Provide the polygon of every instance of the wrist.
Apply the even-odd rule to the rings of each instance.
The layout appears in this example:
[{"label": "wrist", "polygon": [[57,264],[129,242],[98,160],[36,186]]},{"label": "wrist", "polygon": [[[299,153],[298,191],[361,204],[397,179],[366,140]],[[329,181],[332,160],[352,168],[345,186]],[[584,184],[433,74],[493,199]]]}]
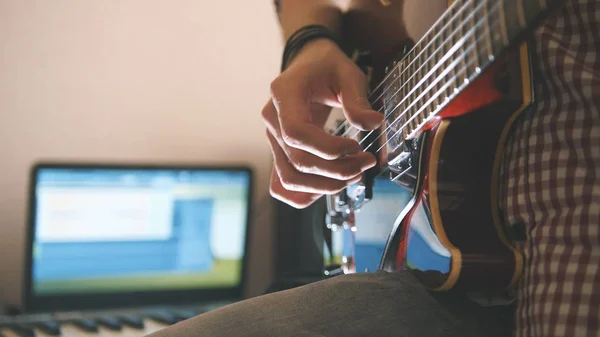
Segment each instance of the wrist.
[{"label": "wrist", "polygon": [[281,0],[278,5],[279,10],[278,15],[283,36],[285,42],[299,29],[305,26],[317,24],[325,26],[337,34],[341,34],[341,26],[343,11],[340,1],[328,0]]},{"label": "wrist", "polygon": [[333,53],[338,53],[346,57],[348,57],[341,48],[334,42],[328,39],[324,38],[318,38],[308,42],[300,49],[297,52],[292,58],[290,58],[287,64],[287,68],[289,68],[293,65],[297,63],[310,62],[315,62],[315,61],[320,63],[330,55]]},{"label": "wrist", "polygon": [[286,43],[282,59],[281,71],[284,71],[295,57],[310,44],[312,46],[317,45],[317,46],[325,44],[325,47],[329,47],[334,46],[341,51],[343,50],[342,43],[338,35],[334,31],[323,25],[309,25],[300,28],[290,36]]}]

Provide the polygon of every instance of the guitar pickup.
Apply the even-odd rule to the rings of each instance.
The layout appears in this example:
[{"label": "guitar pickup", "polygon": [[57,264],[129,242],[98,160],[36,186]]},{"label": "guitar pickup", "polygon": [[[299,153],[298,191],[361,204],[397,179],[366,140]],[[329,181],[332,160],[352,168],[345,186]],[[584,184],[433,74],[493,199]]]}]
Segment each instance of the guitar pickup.
[{"label": "guitar pickup", "polygon": [[413,154],[410,152],[402,152],[397,158],[394,164],[390,164],[390,175],[392,182],[400,178],[412,170],[412,158]]}]

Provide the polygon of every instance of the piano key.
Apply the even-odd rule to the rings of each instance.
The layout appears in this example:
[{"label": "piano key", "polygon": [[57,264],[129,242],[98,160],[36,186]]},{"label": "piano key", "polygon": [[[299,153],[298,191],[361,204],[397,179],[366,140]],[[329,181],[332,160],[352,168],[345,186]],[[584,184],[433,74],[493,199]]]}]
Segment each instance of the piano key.
[{"label": "piano key", "polygon": [[194,317],[200,314],[199,312],[188,310],[184,310],[180,311],[174,311],[171,313],[181,321],[186,320],[190,318]]},{"label": "piano key", "polygon": [[87,318],[76,318],[78,319],[73,319],[70,323],[75,326],[87,332],[98,332],[98,325],[95,321],[95,320]]},{"label": "piano key", "polygon": [[99,325],[109,329],[110,330],[114,331],[118,331],[122,330],[122,326],[118,319],[114,317],[106,316],[102,316],[104,317],[100,317],[96,320]]},{"label": "piano key", "polygon": [[[167,325],[159,323],[150,319],[145,319],[140,322],[145,327],[142,329],[136,329],[125,325],[121,331],[114,331],[100,326],[97,332],[88,332],[74,325],[71,321],[61,324],[60,330],[62,331],[59,337],[143,337],[169,326]],[[0,328],[0,333],[4,335],[4,337],[22,337],[20,335],[11,330]],[[35,337],[53,337],[37,328],[35,330]]]},{"label": "piano key", "polygon": [[149,319],[145,319],[144,322],[144,327],[145,325],[144,331],[144,335],[143,333],[142,337],[155,332],[165,328],[169,326]]},{"label": "piano key", "polygon": [[162,324],[171,325],[178,323],[181,319],[170,313],[166,312],[157,312],[153,313],[149,313],[145,315],[148,318]]},{"label": "piano key", "polygon": [[76,326],[71,323],[65,323],[62,328],[62,335],[59,337],[128,337],[133,336],[137,337],[140,335],[126,335],[121,332],[117,332],[103,328],[98,327],[97,331],[95,332],[86,331]]},{"label": "piano key", "polygon": [[33,323],[33,326],[46,334],[50,336],[59,336],[61,335],[60,326],[58,322],[49,320],[47,321],[42,321]]},{"label": "piano key", "polygon": [[141,330],[144,329],[144,322],[141,316],[129,315],[121,315],[123,316],[118,316],[117,319],[124,325],[128,326],[132,328]]}]

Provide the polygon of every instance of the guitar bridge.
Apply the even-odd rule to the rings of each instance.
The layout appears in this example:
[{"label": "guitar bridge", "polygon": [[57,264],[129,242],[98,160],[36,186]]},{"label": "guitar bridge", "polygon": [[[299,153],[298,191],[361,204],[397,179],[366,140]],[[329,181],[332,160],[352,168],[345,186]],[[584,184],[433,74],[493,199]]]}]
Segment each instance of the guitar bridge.
[{"label": "guitar bridge", "polygon": [[404,140],[404,141],[401,147],[402,150],[395,153],[393,158],[388,163],[388,168],[390,172],[390,180],[391,180],[397,183],[400,178],[415,171],[413,169],[414,164],[413,162],[413,158],[417,157],[422,145],[422,138],[420,135],[415,138],[410,140]]}]

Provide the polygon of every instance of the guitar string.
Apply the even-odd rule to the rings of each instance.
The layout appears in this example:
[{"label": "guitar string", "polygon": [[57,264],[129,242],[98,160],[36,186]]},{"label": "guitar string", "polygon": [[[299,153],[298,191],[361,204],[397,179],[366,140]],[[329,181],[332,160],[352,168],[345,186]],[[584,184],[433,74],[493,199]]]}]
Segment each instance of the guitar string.
[{"label": "guitar string", "polygon": [[[456,6],[458,6],[457,4],[463,1],[471,2],[475,0],[457,0],[445,11],[427,31],[407,54],[406,56],[407,58],[410,54],[414,61],[419,57],[432,42],[446,29],[450,22],[454,20],[458,16],[459,12],[458,12],[450,18],[450,21],[442,27],[438,33],[434,35],[430,42],[423,49],[423,50],[416,55],[411,55],[415,52],[416,47],[423,43],[424,39],[435,30],[439,29],[439,25],[441,25],[446,18],[452,11],[451,9]],[[371,94],[368,96],[370,100],[375,93],[389,78],[400,66],[400,64],[396,64],[389,72],[379,84],[373,89]]]},{"label": "guitar string", "polygon": [[[404,115],[425,95],[429,94],[432,87],[438,83],[451,69],[445,68],[440,74],[436,73],[445,65],[443,64],[454,56],[453,64],[456,60],[461,60],[461,58],[467,52],[465,48],[462,52],[459,48],[466,44],[468,39],[475,34],[475,30],[478,26],[477,24],[473,29],[459,39],[445,54],[424,77],[420,79],[418,83],[411,88],[409,92],[405,94],[395,107],[388,112],[384,114],[384,118],[386,118],[393,114],[396,110],[402,107],[403,114],[398,117],[402,117]],[[404,89],[409,84],[410,78],[397,90],[392,95],[396,95]],[[373,132],[372,130],[366,137],[360,140],[359,144],[362,144]],[[419,93],[420,85],[429,85]],[[360,130],[357,129],[357,131],[352,137],[354,139]],[[426,67],[425,65],[416,70],[417,72]],[[341,136],[345,136],[350,132],[346,132]],[[417,94],[417,97],[413,98],[413,94]],[[352,130],[350,127],[347,131]],[[459,57],[455,57],[457,53]],[[433,77],[433,81],[429,80]]]},{"label": "guitar string", "polygon": [[[361,131],[353,126],[346,120],[340,124],[340,125],[334,134],[339,133],[341,129],[347,126],[351,126],[340,136],[346,136],[354,129],[356,130],[355,134],[350,138],[355,138],[357,134]],[[384,118],[386,118],[404,103],[408,98],[409,100],[411,94],[421,86],[419,85],[415,85],[390,113],[384,113]],[[409,84],[410,79],[414,77],[416,73],[423,69],[425,65],[418,67],[413,73],[411,77],[400,86],[392,95],[396,95]],[[433,76],[440,76],[435,73],[437,69],[441,67],[441,62],[437,62],[433,69],[428,72],[427,75],[420,80],[419,84]],[[466,35],[471,35],[475,34],[476,30],[487,18],[484,17],[478,21],[476,25],[469,29]],[[461,31],[472,16],[473,17],[478,10],[482,8],[480,6],[474,11],[461,23],[460,27]],[[458,27],[449,37],[445,39],[442,45],[447,44],[446,42],[452,39],[454,35],[458,33]],[[447,51],[444,56],[444,60],[455,54],[454,51]],[[368,138],[374,130],[373,130],[358,142],[361,144]],[[499,3],[498,3],[488,10],[490,13],[497,10]],[[426,64],[434,55],[443,50],[439,49],[428,58],[424,64]],[[407,66],[400,74],[398,81],[401,79],[401,75],[408,70]],[[377,111],[382,112],[381,110],[385,108],[383,104]],[[456,42],[450,49],[457,49]],[[429,93],[426,90],[421,95]],[[465,37],[463,36],[460,40],[464,41]],[[501,0],[498,2],[503,2],[507,0]],[[491,28],[487,28],[488,31]]]},{"label": "guitar string", "polygon": [[[409,65],[421,58],[422,55],[427,52],[427,48],[436,41],[442,32],[445,32],[449,24],[454,21],[464,8],[464,4],[458,12],[450,18],[450,19],[440,30],[439,25],[446,19],[445,16],[449,15],[452,11],[450,6],[436,22],[423,36],[415,45],[412,49],[405,57],[406,58],[410,56],[413,59]],[[400,62],[394,66],[385,77],[371,92],[368,97],[368,101],[377,101],[390,90],[388,89],[393,85],[396,80],[393,80],[391,84],[383,89],[381,94],[374,100],[372,99],[375,94],[382,85],[387,84],[388,78],[398,71],[402,63]],[[417,55],[412,55],[417,46],[419,46],[427,36],[439,28],[439,30],[421,50]],[[343,128],[349,124],[347,120],[343,121],[333,133],[334,134],[338,134],[341,130]],[[436,49],[431,56],[438,54],[441,49]],[[404,71],[400,71],[398,79],[399,81]],[[454,6],[462,0],[459,0],[452,4]],[[474,0],[466,0],[466,2],[470,4]],[[441,43],[440,48],[445,44],[446,40]],[[375,110],[380,112],[383,106]],[[463,27],[462,22],[461,24],[461,30]]]},{"label": "guitar string", "polygon": [[[371,146],[386,132],[399,120],[403,117],[408,113],[408,109],[406,109],[391,123],[385,129],[379,136],[375,138],[373,142],[366,147],[365,150]],[[405,97],[385,116],[387,118],[397,110],[410,96],[410,94]],[[470,35],[475,33],[477,27],[478,27],[484,23],[482,22],[488,19],[482,18],[469,32],[467,35]],[[441,75],[437,75],[434,80],[434,83],[428,86],[430,87],[446,77],[446,76],[443,72]],[[479,41],[484,38],[488,38],[487,36],[485,37],[476,38],[475,42],[468,47],[468,50],[474,49]],[[431,93],[427,90],[420,94],[417,100],[414,100],[411,105],[411,106],[417,103],[423,95]],[[488,22],[488,24],[485,28],[490,31],[496,24],[500,22],[499,20],[495,20],[490,26]],[[462,55],[453,62],[453,64],[466,58],[467,50]],[[360,140],[360,143],[364,142],[375,130],[371,130],[365,137]],[[447,73],[455,68],[446,68],[445,73]],[[411,121],[421,113],[413,115],[410,121]],[[354,137],[361,131],[359,130],[355,133]],[[456,76],[454,76],[453,80],[456,80]],[[403,131],[403,127],[402,129],[399,131]]]},{"label": "guitar string", "polygon": [[[474,2],[471,0],[465,0],[467,1],[452,17],[430,41],[417,55],[411,55],[412,58],[410,63],[403,70],[398,73],[399,76],[397,80],[392,81],[392,84],[385,88],[375,101],[376,101],[384,95],[389,92],[391,86],[397,81],[401,81],[401,75],[408,71],[408,68],[415,62],[425,53],[427,48],[442,34],[451,23],[455,21],[459,15],[462,15],[462,11],[467,4],[471,4]],[[425,62],[427,62],[434,56],[440,53],[442,49],[447,42],[453,35],[457,33],[458,29],[463,30],[465,25],[469,22],[472,16],[480,10],[482,5],[484,5],[487,0],[484,0],[484,2],[480,4],[465,18],[463,20],[460,24],[450,36],[441,43],[440,47],[433,52],[427,59]],[[386,82],[389,77],[397,71],[402,64],[398,63],[388,74],[385,79],[381,81],[377,87],[372,92],[369,96],[369,100],[373,102],[372,97],[380,86]],[[337,134],[341,129],[349,124],[346,119],[332,134]],[[413,49],[413,52],[417,46],[421,43],[430,32],[428,31],[421,40],[417,43]],[[406,84],[413,77],[415,73],[422,69],[424,67],[420,66],[414,74],[403,84]],[[429,29],[432,31],[436,28],[437,23]],[[383,106],[375,110],[381,113]],[[444,13],[447,14],[451,12],[451,10],[448,10]],[[443,16],[438,20],[438,22],[442,20]],[[406,58],[411,53],[410,51]],[[495,9],[496,6],[492,7]],[[402,86],[400,89],[404,88]]]},{"label": "guitar string", "polygon": [[[448,73],[454,70],[458,63],[462,62],[476,46],[476,44],[470,46],[467,44],[460,56],[455,58],[440,74],[435,74],[436,77],[431,81],[427,80],[427,81],[422,80],[406,95],[396,105],[390,112],[386,114],[386,118],[390,116],[402,107],[402,111],[395,120],[389,124],[383,132],[387,132],[389,128],[393,127],[396,122],[408,114],[410,115],[410,110],[418,104],[424,97],[431,93],[431,90],[437,90],[437,86],[442,80],[446,79]],[[461,38],[461,42],[454,45],[453,49],[457,50],[473,35],[475,35],[475,30],[473,30]],[[424,85],[428,85],[421,93],[417,92],[417,97],[411,97],[416,88],[420,86],[421,82]],[[449,55],[454,53],[454,51],[449,51],[447,56],[442,59],[438,65],[440,69],[449,58]],[[428,106],[426,102],[420,109],[413,113],[411,120],[415,117],[418,117],[422,109]],[[375,131],[373,130],[368,133],[366,137],[361,140],[360,144]],[[370,143],[364,150],[365,152],[373,143]],[[479,39],[475,39],[475,43],[479,42]],[[481,66],[477,60],[477,67]],[[456,75],[452,80],[456,81]],[[355,137],[358,133],[357,131],[353,137]],[[489,29],[489,25],[485,27]],[[434,69],[431,72],[438,70]]]},{"label": "guitar string", "polygon": [[[431,119],[437,115],[441,109],[447,105],[450,100],[458,94],[455,92],[446,98],[443,103],[436,107],[436,110],[430,114],[430,116],[420,125],[428,123]],[[378,149],[375,153],[378,153],[382,149],[408,125],[418,114],[415,114],[397,131],[383,144]],[[439,90],[434,94],[437,96],[430,98],[429,102],[437,98],[447,90],[450,85],[454,84],[453,81],[447,81],[443,88]],[[465,65],[460,71],[457,75],[451,77],[454,81],[459,75],[464,73],[468,75],[469,67],[475,64],[472,60]],[[382,132],[369,146],[373,145],[384,133]],[[476,70],[468,77],[473,77],[479,74]],[[420,110],[422,110],[429,105],[424,104]],[[392,124],[397,122],[400,117],[399,116]],[[494,25],[500,22],[496,20],[493,24]],[[476,40],[476,44],[477,42],[482,39],[480,38]],[[466,55],[461,58],[466,60]],[[399,144],[395,149],[396,149],[403,144]],[[467,85],[467,83],[463,83],[463,87]],[[474,43],[470,48],[470,49],[474,47]]]},{"label": "guitar string", "polygon": [[[410,90],[408,94],[404,96],[400,102],[388,113],[384,113],[384,118],[388,118],[390,114],[394,112],[411,97],[411,94],[418,89],[421,85],[416,85]],[[441,67],[441,62],[437,62],[437,63],[432,70],[428,72],[427,76],[420,80],[419,84],[430,78],[432,76],[440,76],[435,73],[437,69]],[[476,25],[469,29],[467,35],[471,35],[475,34],[477,29],[484,21],[488,20],[487,18],[483,17]],[[352,138],[355,138],[360,131],[360,130],[351,126],[344,133],[342,136],[347,136],[353,127],[356,131]],[[395,91],[393,95],[396,95],[410,83],[407,79],[399,89]],[[371,135],[374,130],[373,130],[358,142],[361,144]],[[448,52],[445,54],[444,61],[448,58],[455,53]],[[497,9],[498,4],[489,9],[491,13]],[[415,73],[421,70],[425,66],[420,66]],[[444,41],[444,43],[452,38],[451,36]],[[381,109],[385,107],[383,106],[377,110],[381,113]],[[428,93],[426,90],[420,96]],[[406,108],[402,111],[408,112],[408,108]],[[461,41],[464,41],[465,37],[461,37]],[[461,25],[461,29],[464,28],[464,24]],[[485,27],[489,32],[490,28]],[[453,50],[456,46],[456,43],[455,46],[451,47]],[[474,15],[473,14],[468,16],[469,18]],[[345,125],[349,124],[347,120]],[[403,114],[399,116],[400,118]],[[475,13],[476,11],[472,12]]]},{"label": "guitar string", "polygon": [[[433,53],[428,58],[427,50],[440,36],[450,30],[453,22],[458,19],[460,26],[449,32],[451,37],[458,32],[458,28],[462,30],[464,26],[470,19],[480,8],[483,4],[478,5],[467,17],[462,17],[463,13],[467,5],[471,5],[474,1],[470,0],[466,0],[466,1],[440,30],[431,39],[424,47],[420,47],[420,43],[416,44],[408,54],[403,58],[405,59],[410,58],[411,61],[406,65],[399,63],[395,66],[391,74],[393,74],[393,71],[398,71],[399,76],[397,80],[393,80],[391,84],[382,90],[380,94],[377,98],[373,99],[371,95],[375,94],[378,88],[381,84],[375,89],[372,92],[369,96],[369,101],[377,101],[384,96],[395,82],[401,79],[401,77],[406,71],[412,65],[423,57],[428,59],[420,63],[423,64],[430,60],[434,55],[438,54],[447,43],[448,39],[442,41],[439,48],[435,49]],[[421,49],[416,55],[412,55],[417,48],[417,47]],[[414,76],[414,72],[408,80],[408,81]],[[400,70],[400,66],[404,66],[404,68]],[[460,21],[461,17],[464,21]],[[436,47],[434,44],[432,47]]]}]

